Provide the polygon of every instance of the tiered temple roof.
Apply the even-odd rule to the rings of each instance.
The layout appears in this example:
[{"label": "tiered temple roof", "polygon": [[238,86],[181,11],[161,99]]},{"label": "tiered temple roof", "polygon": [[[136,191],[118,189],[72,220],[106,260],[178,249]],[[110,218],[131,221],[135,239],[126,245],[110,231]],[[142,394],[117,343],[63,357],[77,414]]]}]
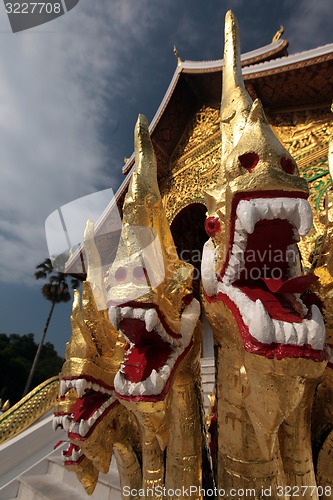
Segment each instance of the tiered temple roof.
[{"label": "tiered temple roof", "polygon": [[[294,54],[287,55],[288,40],[280,39],[270,44],[242,55],[243,74],[246,88],[253,99],[258,97],[262,102],[270,123],[274,126],[274,116],[285,113],[290,114],[287,123],[281,125],[292,127],[293,123],[290,117],[292,113],[314,109],[328,114],[333,96],[333,44]],[[218,110],[220,105],[223,69],[223,59],[208,61],[181,61],[178,55],[178,64],[169,86],[149,127],[157,158],[159,179],[165,179],[168,175],[171,158],[181,139],[184,131],[196,113],[205,106]],[[103,214],[96,228],[96,235],[100,237],[98,245],[103,253],[110,242],[105,236],[109,216],[113,208],[112,203]],[[134,155],[132,155],[123,167],[123,172],[126,176],[116,195],[116,201],[120,211],[134,165]],[[78,270],[81,266],[79,257],[81,249],[69,260],[68,272],[83,275]]]}]

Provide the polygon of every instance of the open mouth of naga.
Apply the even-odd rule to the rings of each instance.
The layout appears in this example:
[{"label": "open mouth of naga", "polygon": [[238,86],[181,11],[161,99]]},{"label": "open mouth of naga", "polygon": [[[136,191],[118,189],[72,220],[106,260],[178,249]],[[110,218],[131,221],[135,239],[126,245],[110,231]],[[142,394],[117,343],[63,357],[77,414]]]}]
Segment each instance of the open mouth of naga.
[{"label": "open mouth of naga", "polygon": [[[325,328],[321,314],[316,304],[308,308],[302,299],[302,295],[317,278],[312,274],[302,275],[297,244],[301,237],[308,233],[312,226],[312,214],[310,205],[302,196],[292,197],[265,194],[264,196],[243,198],[234,200],[232,212],[228,255],[218,276],[209,276],[210,285],[205,287],[208,300],[221,300],[227,305],[234,315],[243,339],[245,349],[253,353],[280,359],[284,357],[304,357],[319,360],[325,359]],[[215,269],[213,242],[209,240],[204,249],[204,271],[209,268]]]},{"label": "open mouth of naga", "polygon": [[110,306],[109,311],[109,318],[114,327],[122,332],[127,342],[127,346],[124,358],[114,380],[116,394],[123,399],[128,399],[136,401],[157,401],[163,399],[168,390],[176,368],[192,346],[192,336],[199,313],[199,303],[191,296],[181,316],[181,333],[175,333],[168,325],[167,320],[157,306],[153,304],[130,302],[121,306]]},{"label": "open mouth of naga", "polygon": [[[93,379],[94,378],[73,377],[69,378],[62,378],[60,382],[60,400],[64,400],[68,391],[75,390],[77,394],[74,404],[71,406],[69,411],[55,411],[53,421],[53,427],[55,431],[60,426],[65,430],[69,438],[76,441],[82,441],[88,438],[98,424],[109,412],[113,408],[119,404],[115,396],[113,387],[108,387]],[[77,450],[72,447],[71,450]]]}]

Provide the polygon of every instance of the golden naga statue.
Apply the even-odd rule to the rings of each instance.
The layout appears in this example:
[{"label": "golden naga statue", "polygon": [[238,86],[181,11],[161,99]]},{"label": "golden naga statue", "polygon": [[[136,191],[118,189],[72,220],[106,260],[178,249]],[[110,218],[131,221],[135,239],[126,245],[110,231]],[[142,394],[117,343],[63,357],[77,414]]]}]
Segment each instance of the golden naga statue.
[{"label": "golden naga statue", "polygon": [[[245,88],[242,78],[237,24],[232,12],[226,15],[223,84],[221,114],[222,151],[221,168],[218,183],[207,194],[206,242],[203,254],[201,304],[192,294],[193,266],[179,259],[163,207],[157,179],[157,165],[145,117],[139,116],[135,129],[136,167],[124,202],[121,237],[115,259],[105,276],[94,241],[92,224],[88,222],[84,242],[88,263],[88,274],[83,286],[81,305],[79,294],[75,295],[72,318],[72,338],[66,349],[66,360],[60,376],[60,391],[53,424],[64,427],[70,443],[64,457],[66,466],[74,470],[88,493],[92,493],[100,472],[107,472],[113,453],[117,461],[124,498],[268,498],[277,499],[298,496],[308,499],[333,498],[333,385],[332,354],[329,345],[333,344],[332,279],[333,211],[332,193],[328,192],[326,230],[312,269],[305,275],[297,242],[312,228],[312,212],[307,200],[308,188],[293,159],[273,133],[265,117],[260,101],[252,101]],[[200,311],[204,310],[214,332],[216,379],[216,395],[209,443],[201,395],[200,356],[202,329]]]}]

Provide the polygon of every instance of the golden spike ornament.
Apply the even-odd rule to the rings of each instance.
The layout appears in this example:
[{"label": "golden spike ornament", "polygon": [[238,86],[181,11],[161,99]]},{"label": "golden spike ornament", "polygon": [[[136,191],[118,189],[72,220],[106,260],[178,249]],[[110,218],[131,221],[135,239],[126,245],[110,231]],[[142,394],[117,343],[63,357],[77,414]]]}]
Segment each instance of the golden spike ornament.
[{"label": "golden spike ornament", "polygon": [[[196,387],[200,349],[200,327],[195,330],[201,310],[198,301],[191,296],[192,266],[178,259],[173,239],[165,214],[158,185],[156,159],[149,134],[147,120],[140,114],[136,125],[134,137],[136,166],[123,206],[123,229],[117,254],[107,276],[109,315],[115,327],[119,329],[131,345],[115,380],[116,393],[121,403],[134,413],[140,424],[142,438],[143,490],[152,491],[153,498],[162,498],[159,488],[171,486],[178,479],[179,484],[189,483],[199,488],[201,484],[201,434]],[[134,272],[128,279],[119,280],[123,269]],[[149,359],[151,348],[155,351],[156,361]],[[185,434],[178,435],[179,428],[186,430]],[[163,273],[157,278],[155,269]],[[136,365],[140,359],[141,366]],[[146,351],[143,357],[141,350]]]}]

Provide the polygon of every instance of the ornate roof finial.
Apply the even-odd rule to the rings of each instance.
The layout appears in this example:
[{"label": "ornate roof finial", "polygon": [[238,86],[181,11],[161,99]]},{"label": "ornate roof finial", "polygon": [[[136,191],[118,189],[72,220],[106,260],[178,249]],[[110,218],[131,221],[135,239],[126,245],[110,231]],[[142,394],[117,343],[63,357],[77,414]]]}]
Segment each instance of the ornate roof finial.
[{"label": "ornate roof finial", "polygon": [[179,66],[182,64],[182,61],[179,53],[175,45],[174,44],[173,50],[175,57],[176,55],[178,67]]},{"label": "ornate roof finial", "polygon": [[233,13],[229,10],[226,15],[225,26],[224,60],[221,111],[222,154],[222,163],[230,152],[236,145],[243,131],[253,102],[245,87],[242,75],[240,53],[240,46],[238,26]]},{"label": "ornate roof finial", "polygon": [[277,42],[282,36],[285,30],[284,31],[284,26],[282,25],[280,25],[280,27],[278,31],[277,31],[272,39],[272,43]]}]

